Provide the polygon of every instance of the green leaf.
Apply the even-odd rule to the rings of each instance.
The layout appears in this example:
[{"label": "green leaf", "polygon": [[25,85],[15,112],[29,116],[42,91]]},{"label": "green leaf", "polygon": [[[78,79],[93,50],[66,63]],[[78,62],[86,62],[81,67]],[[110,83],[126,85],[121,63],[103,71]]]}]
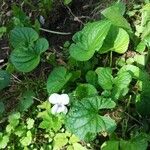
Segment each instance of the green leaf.
[{"label": "green leaf", "polygon": [[35,121],[31,118],[28,118],[27,121],[27,129],[31,130],[29,129],[33,128],[34,124]]},{"label": "green leaf", "polygon": [[12,5],[12,9],[11,7],[12,11],[12,13],[14,17],[13,16],[13,20],[12,18],[14,26],[21,26],[19,27],[26,26],[31,26],[30,17],[25,14],[25,13],[22,9],[22,8],[16,5]]},{"label": "green leaf", "polygon": [[10,116],[9,114],[8,120],[9,124],[14,128],[19,124],[19,121],[20,117],[21,117],[19,112],[16,112],[12,113]]},{"label": "green leaf", "polygon": [[39,109],[45,109],[49,111],[51,108],[51,103],[50,105],[49,101],[44,101],[46,102],[41,102],[43,103],[37,106]]},{"label": "green leaf", "polygon": [[143,41],[142,41],[137,45],[136,52],[141,53],[143,53],[145,51],[146,47],[146,43]]},{"label": "green leaf", "polygon": [[50,111],[52,110],[48,109],[46,110],[45,110],[41,112],[39,112],[37,117],[42,119],[42,121],[39,126],[39,128],[40,128],[44,129],[48,132],[52,130],[56,132],[62,127],[63,120],[61,116],[55,116],[50,113]]},{"label": "green leaf", "polygon": [[145,66],[145,57],[147,56],[143,55],[138,55],[137,53],[134,57],[134,61],[139,65],[141,66]]},{"label": "green leaf", "polygon": [[96,72],[91,70],[87,72],[86,77],[86,81],[90,84],[91,84],[95,86],[97,86],[97,84],[98,78],[96,73],[94,73]]},{"label": "green leaf", "polygon": [[4,89],[6,87],[10,84],[10,75],[7,71],[3,70],[0,69],[0,90]]},{"label": "green leaf", "polygon": [[119,70],[118,74],[123,73],[121,72],[126,72],[126,71],[130,73],[131,74],[133,78],[140,80],[143,80],[141,81],[145,80],[149,80],[149,74],[145,71],[136,66],[132,65],[125,65]]},{"label": "green leaf", "polygon": [[128,34],[124,29],[115,27],[113,26],[111,26],[111,28],[107,35],[105,40],[104,41],[103,45],[99,51],[99,53],[105,53],[109,51],[113,51],[121,54],[127,51],[129,43],[129,36]]},{"label": "green leaf", "polygon": [[[16,127],[14,132],[13,133],[19,137],[25,136],[23,135],[26,134],[27,130],[26,129],[26,125],[22,124],[20,124],[20,125]],[[9,131],[8,133],[10,133]],[[10,130],[11,130],[11,129],[10,128]]]},{"label": "green leaf", "polygon": [[70,145],[71,144],[75,143],[80,142],[79,138],[77,137],[73,134],[70,138],[69,141]]},{"label": "green leaf", "polygon": [[11,61],[17,70],[23,72],[29,72],[31,71],[39,64],[40,60],[40,55],[38,55],[34,53],[31,52],[30,54],[26,48],[21,48],[21,47],[17,49],[12,52],[10,57]]},{"label": "green leaf", "polygon": [[69,49],[70,53],[71,56],[75,59],[79,61],[85,61],[89,60],[94,54],[96,50],[97,51],[100,49],[107,34],[111,25],[112,24],[108,21],[98,21],[96,22],[90,23],[85,26],[82,31],[77,32],[73,37],[73,39],[74,43],[72,44],[71,45]]},{"label": "green leaf", "polygon": [[108,19],[112,22],[112,24],[116,25],[117,26],[125,29],[129,31],[130,33],[132,30],[129,24],[123,16],[119,6],[120,5],[116,4],[114,5],[109,7],[102,11],[102,14]]},{"label": "green leaf", "polygon": [[80,144],[78,143],[73,143],[73,150],[88,150]]},{"label": "green leaf", "polygon": [[100,67],[96,69],[96,73],[98,74],[98,82],[101,87],[105,90],[111,90],[113,85],[113,81],[112,70],[111,68],[106,68]]},{"label": "green leaf", "polygon": [[99,109],[110,109],[115,107],[115,102],[111,101],[110,99],[106,99],[101,97],[95,96],[96,97],[87,98],[83,98],[81,101],[77,101],[70,110],[67,116],[66,121],[66,125],[67,129],[77,136],[82,140],[86,140],[88,141],[92,139],[95,135],[96,137],[96,133],[101,132],[105,132],[110,133],[114,130],[116,126],[115,121],[110,118],[111,117],[101,116],[99,114]]},{"label": "green leaf", "polygon": [[32,140],[32,135],[31,131],[27,131],[27,132],[26,136],[21,138],[20,141],[21,144],[25,147],[31,144]]},{"label": "green leaf", "polygon": [[7,135],[2,136],[1,132],[0,134],[0,149],[5,149],[9,141],[9,136]]},{"label": "green leaf", "polygon": [[147,4],[143,7],[141,11],[142,11],[142,18],[141,23],[142,33],[141,38],[143,39],[150,35],[150,4],[149,3]]},{"label": "green leaf", "polygon": [[28,72],[32,71],[35,67],[37,67],[40,61],[40,55],[48,49],[49,45],[47,40],[43,38],[38,39],[38,34],[32,28],[22,27],[18,27],[20,28],[15,28],[11,33],[10,40],[12,44],[15,49],[12,52],[10,56],[10,59],[12,63],[18,71],[24,72]]},{"label": "green leaf", "polygon": [[67,5],[71,3],[73,1],[71,0],[64,0],[64,4]]},{"label": "green leaf", "polygon": [[114,100],[118,99],[123,96],[125,96],[128,92],[129,88],[128,90],[128,87],[132,79],[132,77],[130,73],[128,72],[124,72],[119,74],[118,74],[116,78],[114,80],[114,86],[112,92],[112,96]]},{"label": "green leaf", "polygon": [[49,48],[49,44],[47,40],[45,38],[41,38],[37,40],[35,46],[35,52],[38,54],[40,54],[44,52]]},{"label": "green leaf", "polygon": [[103,143],[101,147],[101,150],[119,150],[119,141],[107,141]]},{"label": "green leaf", "polygon": [[33,44],[33,42],[37,40],[39,37],[36,31],[31,28],[25,27],[17,27],[13,29],[10,34],[10,41],[13,47],[16,48],[22,46],[20,47],[25,46],[29,47],[28,46]]},{"label": "green leaf", "polygon": [[148,141],[147,143],[148,139],[142,134],[140,134],[127,141],[123,140],[117,141],[118,140],[114,141],[116,140],[110,141],[108,141],[102,144],[101,149],[102,150],[147,150],[148,145]]},{"label": "green leaf", "polygon": [[34,103],[33,98],[35,95],[36,94],[32,91],[25,91],[22,96],[18,105],[18,110],[22,112],[27,111],[30,106]]},{"label": "green leaf", "polygon": [[28,51],[28,49],[24,47],[20,47],[12,51],[12,52],[10,56],[11,61],[17,70],[23,72],[28,72],[32,71],[35,67],[37,67],[40,61],[40,54],[37,54],[35,50],[37,49],[32,49],[31,47]]},{"label": "green leaf", "polygon": [[64,67],[58,67],[54,69],[50,74],[47,81],[47,90],[49,94],[56,93],[60,91],[66,84],[70,79],[72,75],[71,73],[68,73],[67,69]]},{"label": "green leaf", "polygon": [[148,144],[147,140],[141,136],[142,137],[139,136],[137,137],[136,137],[132,139],[129,141],[123,141],[125,140],[120,141],[120,149],[123,150],[147,150]]},{"label": "green leaf", "polygon": [[96,89],[93,85],[89,84],[79,84],[75,91],[75,97],[76,95],[77,99],[81,99],[86,97],[90,97],[98,94],[97,90]]},{"label": "green leaf", "polygon": [[67,138],[65,133],[57,133],[55,137],[54,136],[54,141],[53,145],[54,143],[53,150],[57,150],[63,148],[63,146],[65,146],[68,142],[68,138]]},{"label": "green leaf", "polygon": [[150,109],[150,99],[149,101],[150,97],[150,94],[149,96],[150,90],[150,82],[148,83],[147,81],[147,84],[149,84],[148,90],[149,88],[148,92],[145,92],[143,88],[141,94],[136,95],[136,102],[135,106],[136,104],[136,109],[138,112],[139,113],[143,116],[149,116],[150,114],[149,107]]}]

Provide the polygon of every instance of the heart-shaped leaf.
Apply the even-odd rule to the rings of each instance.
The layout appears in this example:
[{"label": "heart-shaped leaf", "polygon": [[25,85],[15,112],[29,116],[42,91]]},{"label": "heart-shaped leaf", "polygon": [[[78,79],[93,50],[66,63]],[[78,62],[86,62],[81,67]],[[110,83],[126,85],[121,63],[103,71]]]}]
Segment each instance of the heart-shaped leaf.
[{"label": "heart-shaped leaf", "polygon": [[50,74],[48,78],[47,85],[47,90],[49,94],[56,93],[60,91],[69,80],[71,78],[72,74],[73,73],[68,73],[67,69],[64,67],[58,67],[54,69]]},{"label": "heart-shaped leaf", "polygon": [[89,98],[83,98],[81,101],[77,101],[73,106],[69,112],[69,113],[67,116],[66,123],[66,127],[73,133],[83,140],[91,140],[96,133],[101,132],[105,132],[110,133],[115,130],[116,125],[114,120],[107,116],[100,116],[99,114],[99,110],[102,109],[110,109],[115,107],[115,102],[114,102],[109,99],[107,99],[97,96]]},{"label": "heart-shaped leaf", "polygon": [[105,90],[111,90],[113,85],[113,81],[112,70],[111,68],[106,68],[100,67],[96,69],[96,73],[98,74],[98,82],[101,87]]},{"label": "heart-shaped leaf", "polygon": [[12,52],[10,56],[10,59],[13,64],[18,71],[25,72],[29,72],[33,70],[39,64],[40,60],[40,55],[48,49],[49,45],[47,40],[43,38],[38,39],[38,34],[31,28],[23,27],[19,27],[12,30],[10,37],[10,40],[12,44],[15,49]]},{"label": "heart-shaped leaf", "polygon": [[110,22],[105,20],[106,21],[99,21],[87,24],[83,29],[83,30],[76,33],[73,37],[73,39],[74,43],[72,44],[71,45],[69,49],[71,56],[75,59],[79,61],[85,61],[89,60],[94,54],[96,50],[97,51],[100,49],[107,34],[111,25],[111,23]]}]

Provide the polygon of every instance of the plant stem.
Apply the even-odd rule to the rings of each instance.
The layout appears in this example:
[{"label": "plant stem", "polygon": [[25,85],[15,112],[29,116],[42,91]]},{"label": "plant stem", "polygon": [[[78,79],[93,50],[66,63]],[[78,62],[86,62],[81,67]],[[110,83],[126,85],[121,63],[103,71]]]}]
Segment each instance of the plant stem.
[{"label": "plant stem", "polygon": [[69,33],[55,31],[50,30],[42,28],[40,28],[40,30],[46,32],[54,34],[65,35],[70,35],[72,33],[68,32]]}]

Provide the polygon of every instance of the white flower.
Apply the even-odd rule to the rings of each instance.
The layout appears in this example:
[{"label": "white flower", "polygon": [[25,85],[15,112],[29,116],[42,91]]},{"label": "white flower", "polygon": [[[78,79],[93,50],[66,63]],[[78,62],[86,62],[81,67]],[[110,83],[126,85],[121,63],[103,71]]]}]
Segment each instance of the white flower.
[{"label": "white flower", "polygon": [[66,106],[65,105],[69,104],[69,96],[66,94],[60,94],[60,95],[56,93],[52,93],[54,94],[51,94],[49,98],[49,102],[52,104],[54,104],[54,105],[51,109],[51,113],[54,114],[58,114],[62,112],[65,114],[69,111],[68,110]]}]

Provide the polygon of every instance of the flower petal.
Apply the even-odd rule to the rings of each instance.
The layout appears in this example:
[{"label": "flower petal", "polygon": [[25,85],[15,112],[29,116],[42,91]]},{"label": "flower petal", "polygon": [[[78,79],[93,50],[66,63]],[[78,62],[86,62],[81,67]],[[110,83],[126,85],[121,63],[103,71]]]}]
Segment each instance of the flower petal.
[{"label": "flower petal", "polygon": [[51,113],[55,115],[56,113],[57,115],[58,105],[57,104],[55,105],[51,108]]},{"label": "flower petal", "polygon": [[62,113],[66,114],[68,110],[67,111],[67,107],[63,105],[55,104],[51,109],[51,113],[55,115],[56,114],[58,114],[62,112]]},{"label": "flower petal", "polygon": [[60,102],[61,100],[61,104],[65,105],[69,104],[69,96],[66,94],[61,94],[60,97],[61,97]]},{"label": "flower petal", "polygon": [[64,106],[65,108],[63,112],[65,114],[67,114],[68,110],[66,106]]},{"label": "flower petal", "polygon": [[60,102],[60,95],[56,93],[52,93],[54,94],[51,94],[49,98],[49,102],[52,104],[56,104]]}]

